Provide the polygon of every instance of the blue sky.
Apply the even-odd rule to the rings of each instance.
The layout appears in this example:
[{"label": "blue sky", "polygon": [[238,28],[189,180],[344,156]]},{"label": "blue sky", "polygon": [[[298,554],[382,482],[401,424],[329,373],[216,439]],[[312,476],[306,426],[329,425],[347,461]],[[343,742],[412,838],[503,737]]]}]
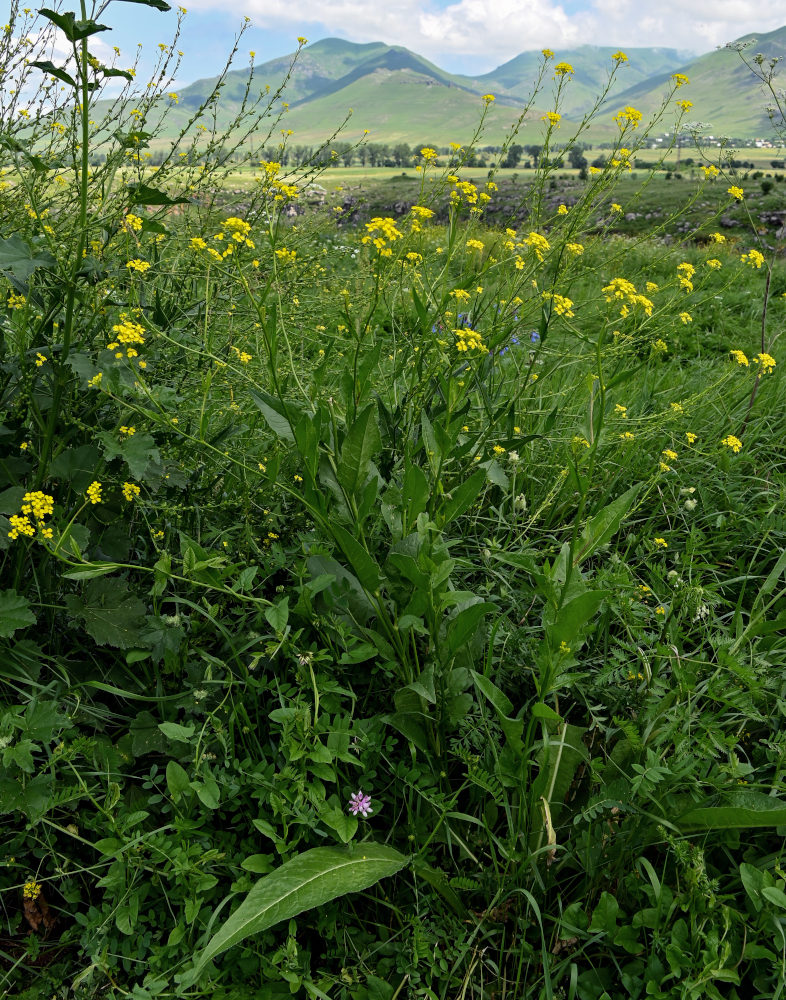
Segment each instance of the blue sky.
[{"label": "blue sky", "polygon": [[[488,71],[522,51],[547,46],[558,52],[585,43],[626,47],[665,46],[699,54],[749,32],[764,33],[786,24],[786,4],[756,0],[515,0],[386,0],[382,4],[367,0],[217,0],[184,0],[187,10],[178,47],[185,53],[177,84],[181,85],[217,73],[230,49],[245,16],[251,21],[241,43],[237,66],[247,63],[249,50],[254,50],[257,63],[294,51],[300,34],[312,41],[333,35],[360,42],[377,41],[404,45],[453,72],[479,73]],[[157,53],[157,43],[171,41],[176,21],[175,9],[167,15],[135,3],[113,2],[101,18],[115,29],[100,36],[105,45],[119,45],[126,61],[132,61],[138,41],[143,45],[143,64]]]}]

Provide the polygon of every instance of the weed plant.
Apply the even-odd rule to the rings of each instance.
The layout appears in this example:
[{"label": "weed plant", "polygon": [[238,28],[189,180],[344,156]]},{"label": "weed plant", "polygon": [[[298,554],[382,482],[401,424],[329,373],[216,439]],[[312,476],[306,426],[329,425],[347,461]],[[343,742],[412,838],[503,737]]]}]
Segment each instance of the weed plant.
[{"label": "weed plant", "polygon": [[[548,157],[528,190],[524,228],[487,223],[497,184],[472,184],[422,149],[417,203],[403,215],[338,229],[334,212],[298,213],[316,167],[288,174],[267,158],[241,211],[215,202],[227,155],[263,126],[270,146],[290,141],[272,97],[257,104],[251,82],[242,114],[226,136],[209,129],[222,78],[157,171],[145,167],[145,150],[167,101],[177,57],[168,46],[141,97],[130,70],[104,65],[89,50],[108,7],[13,12],[2,37],[5,66],[0,204],[0,798],[1,982],[6,997],[307,997],[340,1000],[763,998],[781,997],[786,981],[784,658],[786,651],[784,390],[777,332],[784,324],[786,274],[754,232],[742,247],[716,231],[719,214],[747,197],[723,165],[707,164],[682,214],[714,183],[728,192],[697,242],[613,234],[617,192],[649,127],[687,114],[680,75],[671,78],[659,116],[647,125],[634,107],[617,112],[618,144],[568,205],[553,203]],[[544,142],[555,141],[572,68],[545,51],[536,93],[555,83]],[[62,67],[47,57],[56,30],[73,52]],[[23,108],[34,71],[49,80]],[[117,78],[125,88],[111,106],[99,102]]]}]

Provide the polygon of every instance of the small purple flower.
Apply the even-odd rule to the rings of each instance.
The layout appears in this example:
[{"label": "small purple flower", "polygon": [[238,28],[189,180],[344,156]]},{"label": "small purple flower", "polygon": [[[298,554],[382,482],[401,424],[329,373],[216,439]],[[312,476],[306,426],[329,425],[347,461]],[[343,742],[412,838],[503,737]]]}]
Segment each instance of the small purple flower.
[{"label": "small purple flower", "polygon": [[361,814],[364,818],[370,815],[373,811],[371,808],[371,797],[360,790],[350,796],[349,810],[354,815]]},{"label": "small purple flower", "polygon": [[533,330],[530,334],[530,341],[533,343],[538,343],[541,339],[540,335],[538,331]]}]

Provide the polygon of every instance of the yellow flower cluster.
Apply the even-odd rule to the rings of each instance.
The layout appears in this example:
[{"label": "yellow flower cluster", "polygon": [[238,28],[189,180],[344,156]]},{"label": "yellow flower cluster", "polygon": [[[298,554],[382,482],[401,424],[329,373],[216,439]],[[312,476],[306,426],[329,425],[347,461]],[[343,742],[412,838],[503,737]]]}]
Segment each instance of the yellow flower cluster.
[{"label": "yellow flower cluster", "polygon": [[11,292],[8,296],[7,303],[8,307],[13,310],[18,310],[24,308],[27,302],[26,297],[22,294],[18,294]]},{"label": "yellow flower cluster", "polygon": [[374,217],[370,222],[365,224],[367,234],[360,240],[364,244],[371,244],[377,249],[381,256],[392,256],[392,250],[388,244],[394,242],[403,236],[397,228],[394,220],[389,217]]},{"label": "yellow flower cluster", "polygon": [[689,78],[685,74],[679,73],[675,73],[671,75],[677,88],[678,88],[689,83]]},{"label": "yellow flower cluster", "polygon": [[762,375],[763,374],[771,374],[776,366],[776,360],[769,353],[758,353],[753,359],[756,364],[760,365]]},{"label": "yellow flower cluster", "polygon": [[474,351],[478,351],[482,353],[488,353],[488,348],[483,344],[482,335],[478,332],[467,327],[454,329],[453,332],[456,339],[456,349],[461,352]]},{"label": "yellow flower cluster", "polygon": [[123,229],[129,232],[139,232],[142,228],[142,219],[138,216],[129,212],[125,217],[122,224]]},{"label": "yellow flower cluster", "polygon": [[425,147],[420,150],[420,154],[427,163],[431,163],[437,159],[438,155],[436,150],[430,147]]},{"label": "yellow flower cluster", "polygon": [[294,264],[296,257],[296,251],[283,248],[279,248],[275,250],[275,255],[284,263]]},{"label": "yellow flower cluster", "polygon": [[539,262],[543,262],[545,253],[550,250],[550,245],[547,239],[542,235],[536,232],[530,232],[528,236],[523,241],[527,246],[531,247]]},{"label": "yellow flower cluster", "polygon": [[742,446],[740,439],[733,435],[729,435],[720,441],[723,445],[729,448],[736,454],[741,450]]},{"label": "yellow flower cluster", "polygon": [[705,262],[707,267],[714,270],[720,269],[722,266],[721,261],[715,258],[711,258]]},{"label": "yellow flower cluster", "polygon": [[[462,181],[454,177],[452,182],[454,186],[450,193],[450,199],[452,204],[457,205],[463,201],[470,205],[476,205],[478,202],[478,189],[474,184],[468,181]],[[488,196],[480,196],[484,200],[488,200]]]},{"label": "yellow flower cluster", "polygon": [[764,254],[755,249],[751,249],[748,253],[741,256],[741,260],[748,263],[757,269],[760,269],[765,260]]},{"label": "yellow flower cluster", "polygon": [[565,248],[571,253],[579,257],[584,252],[584,248],[582,244],[578,243],[568,243]]},{"label": "yellow flower cluster", "polygon": [[688,292],[693,291],[694,287],[691,280],[695,272],[695,267],[688,262],[684,262],[677,266],[679,283],[682,288]]},{"label": "yellow flower cluster", "polygon": [[705,179],[712,178],[719,175],[719,169],[713,165],[703,165],[699,168],[703,171]]},{"label": "yellow flower cluster", "polygon": [[575,315],[572,309],[574,303],[570,298],[551,292],[543,292],[542,297],[544,301],[550,301],[556,314],[567,318],[571,318]]},{"label": "yellow flower cluster", "polygon": [[559,123],[561,120],[562,115],[556,112],[550,111],[542,115],[540,119],[552,125],[559,127]]},{"label": "yellow flower cluster", "polygon": [[140,493],[140,487],[136,484],[129,482],[124,482],[122,486],[122,492],[126,501],[131,502],[139,497]]},{"label": "yellow flower cluster", "polygon": [[484,250],[484,245],[482,241],[473,238],[466,241],[466,245],[468,249],[480,251]]},{"label": "yellow flower cluster", "polygon": [[[22,535],[29,537],[34,537],[36,526],[43,538],[52,538],[52,529],[45,526],[45,518],[53,513],[54,501],[53,497],[40,491],[25,493],[22,500],[21,513],[10,516],[11,531],[8,532],[8,537],[13,540]],[[36,521],[34,526],[32,518]]]},{"label": "yellow flower cluster", "polygon": [[125,266],[130,270],[143,274],[149,270],[152,265],[148,262],[137,258],[128,261]]},{"label": "yellow flower cluster", "polygon": [[631,106],[627,106],[618,112],[614,117],[620,129],[624,129],[629,126],[636,129],[641,121],[643,116],[641,112]]},{"label": "yellow flower cluster", "polygon": [[574,70],[572,65],[566,62],[557,63],[554,68],[555,75],[559,76],[574,75]]},{"label": "yellow flower cluster", "polygon": [[679,318],[684,325],[686,325],[692,322],[692,318],[691,314],[685,311],[679,313]]},{"label": "yellow flower cluster", "polygon": [[87,489],[86,492],[86,497],[91,504],[95,505],[102,502],[102,498],[101,494],[102,488],[102,484],[98,481],[93,481]]},{"label": "yellow flower cluster", "polygon": [[420,220],[428,220],[434,216],[434,211],[426,207],[418,205],[412,205],[411,210],[412,214]]},{"label": "yellow flower cluster", "polygon": [[[126,357],[130,359],[138,356],[137,349],[131,345],[144,345],[144,328],[138,323],[130,318],[127,313],[122,313],[118,324],[113,325],[112,330],[115,335],[115,339],[107,345],[108,349],[116,352],[115,357],[119,359],[123,357],[121,346],[125,347]],[[145,363],[139,361],[140,367],[145,367]]]},{"label": "yellow flower cluster", "polygon": [[742,201],[744,197],[744,191],[740,187],[733,185],[727,189],[727,193],[733,198],[738,201]]},{"label": "yellow flower cluster", "polygon": [[686,112],[694,106],[692,101],[687,100],[679,100],[675,102],[676,106],[680,108],[681,111]]},{"label": "yellow flower cluster", "polygon": [[25,899],[34,900],[38,898],[41,892],[41,885],[34,879],[25,882],[23,889],[23,896]]},{"label": "yellow flower cluster", "polygon": [[609,284],[601,289],[605,293],[605,302],[611,302],[617,300],[624,302],[619,313],[623,317],[629,315],[630,307],[641,306],[647,316],[651,316],[654,306],[651,300],[637,291],[634,284],[626,279],[619,277],[611,280]]},{"label": "yellow flower cluster", "polygon": [[255,245],[248,235],[251,229],[251,225],[244,220],[237,217],[230,217],[222,222],[222,227],[224,231],[228,232],[232,240],[241,245],[246,245],[251,249],[255,249]]}]

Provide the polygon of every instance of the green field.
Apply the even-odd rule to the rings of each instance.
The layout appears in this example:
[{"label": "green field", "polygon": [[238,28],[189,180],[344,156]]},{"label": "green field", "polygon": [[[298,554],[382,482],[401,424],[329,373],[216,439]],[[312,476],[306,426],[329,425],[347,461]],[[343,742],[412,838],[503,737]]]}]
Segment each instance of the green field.
[{"label": "green field", "polygon": [[[771,150],[741,151],[754,167],[689,163],[686,148],[650,170],[634,161],[638,122],[623,122],[601,165],[585,175],[553,164],[492,171],[428,156],[408,169],[240,162],[252,126],[241,118],[230,133],[188,131],[154,169],[142,154],[163,137],[104,129],[85,85],[68,108],[4,122],[0,165],[0,1000],[662,1000],[773,1000],[786,990],[786,687],[786,354],[786,173],[767,169]],[[74,42],[80,80],[101,72],[82,42],[102,26],[53,14]],[[332,54],[337,70],[353,71],[343,48]]]}]

